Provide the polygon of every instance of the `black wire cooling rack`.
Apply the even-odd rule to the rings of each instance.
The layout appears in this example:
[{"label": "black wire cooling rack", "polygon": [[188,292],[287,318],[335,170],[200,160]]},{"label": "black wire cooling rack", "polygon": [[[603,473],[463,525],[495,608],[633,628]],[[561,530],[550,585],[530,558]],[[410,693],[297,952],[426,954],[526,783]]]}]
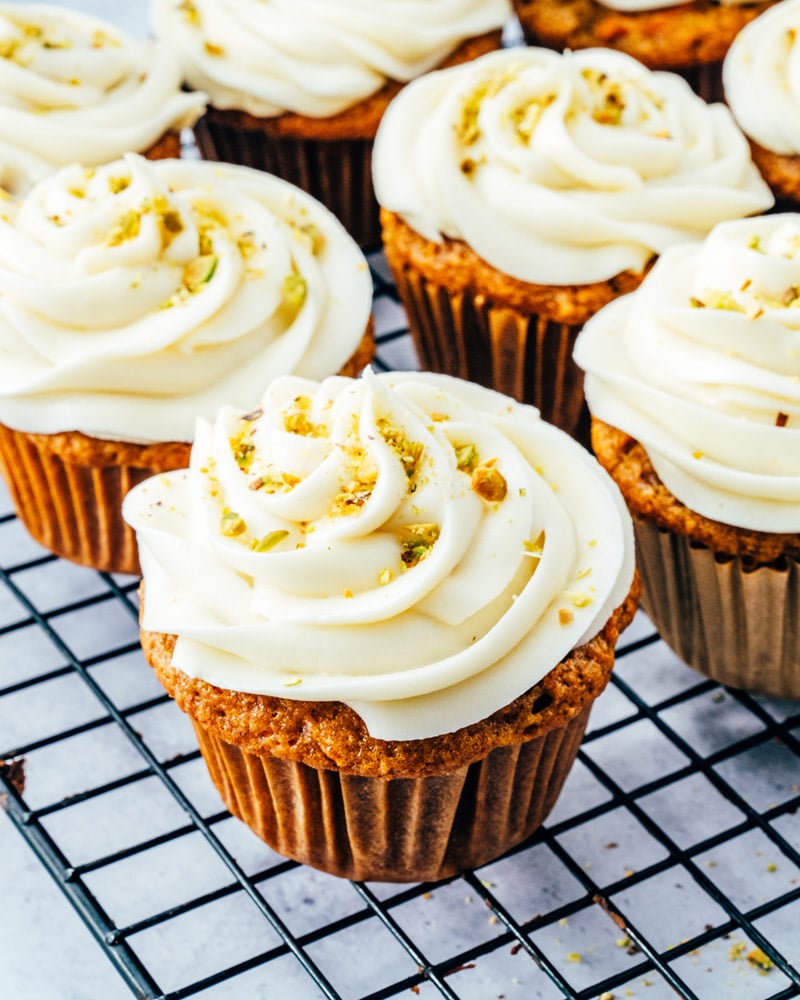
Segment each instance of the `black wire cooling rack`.
[{"label": "black wire cooling rack", "polygon": [[[131,991],[139,998],[332,998],[447,997],[467,1000],[661,998],[783,1000],[800,995],[800,703],[783,703],[722,688],[679,663],[641,613],[624,637],[612,682],[595,707],[587,736],[557,806],[542,831],[507,856],[482,868],[434,885],[350,884],[278,857],[221,807],[184,717],[156,683],[138,648],[136,581],[73,567],[27,543],[6,497],[0,524],[0,804],[37,859],[55,881]],[[407,367],[413,351],[384,261],[373,257],[379,368]],[[52,998],[95,999],[70,985],[53,983]]]}]

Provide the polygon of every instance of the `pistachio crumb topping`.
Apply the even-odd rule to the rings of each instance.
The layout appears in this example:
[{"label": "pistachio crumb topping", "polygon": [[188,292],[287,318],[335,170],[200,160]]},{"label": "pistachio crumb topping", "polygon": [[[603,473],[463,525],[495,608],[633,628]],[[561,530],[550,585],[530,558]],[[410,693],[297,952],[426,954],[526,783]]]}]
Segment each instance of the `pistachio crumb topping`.
[{"label": "pistachio crumb topping", "polygon": [[475,445],[471,443],[460,445],[454,445],[457,468],[460,471],[471,473],[477,467],[479,460],[478,453]]},{"label": "pistachio crumb topping", "polygon": [[252,539],[250,546],[251,550],[257,553],[264,553],[269,551],[290,535],[287,529],[277,529],[258,539]]},{"label": "pistachio crumb topping", "polygon": [[214,57],[220,57],[225,55],[225,49],[221,46],[208,41],[204,42],[204,48],[206,53]]},{"label": "pistachio crumb topping", "polygon": [[183,269],[182,282],[185,289],[191,294],[196,294],[211,280],[217,268],[218,260],[217,255],[207,254],[202,254],[189,262]]},{"label": "pistachio crumb topping", "polygon": [[284,279],[282,287],[282,294],[284,303],[291,308],[295,310],[299,310],[305,302],[307,291],[307,282],[303,276],[295,272],[291,272]]},{"label": "pistachio crumb topping", "polygon": [[410,441],[401,429],[382,418],[377,422],[378,430],[386,443],[398,457],[404,469],[409,480],[413,481],[418,471],[424,450],[422,442]]},{"label": "pistachio crumb topping", "polygon": [[311,407],[311,398],[305,395],[300,395],[293,400],[290,408],[284,414],[284,428],[287,432],[307,437],[322,438],[328,436],[328,429],[325,424],[315,423],[309,418],[309,411]]},{"label": "pistachio crumb topping", "polygon": [[391,581],[392,577],[392,572],[389,568],[385,568],[380,571],[378,578],[378,582],[379,586],[384,586],[388,585]]},{"label": "pistachio crumb topping", "polygon": [[457,138],[465,146],[472,146],[481,138],[481,131],[479,125],[479,116],[481,107],[485,99],[495,95],[519,74],[522,65],[512,65],[496,78],[487,78],[481,81],[471,93],[465,97],[461,105],[459,117],[454,126]]},{"label": "pistachio crumb topping", "polygon": [[593,599],[591,595],[585,592],[566,592],[566,595],[574,607],[579,608],[587,607],[593,603]]},{"label": "pistachio crumb topping", "polygon": [[193,0],[182,0],[178,5],[178,9],[182,12],[187,23],[195,27],[199,27],[202,22],[201,16],[194,3]]},{"label": "pistachio crumb topping", "polygon": [[120,175],[122,176],[109,176],[108,181],[108,186],[111,193],[115,195],[120,193],[125,190],[130,186],[131,180],[130,176]]},{"label": "pistachio crumb topping", "polygon": [[244,519],[237,513],[225,507],[222,515],[220,529],[222,534],[227,537],[234,538],[239,536],[245,533],[247,529]]},{"label": "pistachio crumb topping", "polygon": [[594,103],[590,110],[591,117],[600,124],[607,125],[617,125],[621,123],[625,107],[622,84],[617,80],[611,79],[605,72],[589,67],[581,69],[581,75],[589,86],[590,93]]},{"label": "pistachio crumb topping", "polygon": [[476,494],[489,503],[498,503],[503,501],[507,495],[508,488],[506,479],[494,465],[496,458],[476,467],[472,473],[471,480],[471,486]]},{"label": "pistachio crumb topping", "polygon": [[756,947],[747,952],[747,961],[765,971],[770,971],[774,966],[772,960],[765,954],[761,948]]},{"label": "pistachio crumb topping", "polygon": [[559,624],[563,626],[569,625],[574,619],[574,615],[573,611],[567,608],[561,608],[558,612]]},{"label": "pistachio crumb topping", "polygon": [[255,452],[255,446],[253,442],[247,439],[249,428],[245,428],[232,438],[229,441],[232,453],[238,467],[241,471],[246,472],[251,468]]},{"label": "pistachio crumb topping", "polygon": [[544,533],[541,533],[536,540],[532,540],[526,539],[523,543],[524,553],[540,559],[543,554],[544,540]]},{"label": "pistachio crumb topping", "polygon": [[407,570],[417,565],[429,555],[440,535],[440,528],[438,524],[432,523],[407,524],[398,530],[398,537],[401,547],[401,560]]},{"label": "pistachio crumb topping", "polygon": [[509,121],[516,136],[522,144],[529,145],[534,132],[547,108],[554,102],[556,94],[547,94],[519,105],[512,110],[509,115]]},{"label": "pistachio crumb topping", "polygon": [[107,245],[112,247],[121,245],[128,240],[134,239],[139,235],[141,223],[141,213],[136,210],[131,210],[123,214],[109,234],[106,241]]}]

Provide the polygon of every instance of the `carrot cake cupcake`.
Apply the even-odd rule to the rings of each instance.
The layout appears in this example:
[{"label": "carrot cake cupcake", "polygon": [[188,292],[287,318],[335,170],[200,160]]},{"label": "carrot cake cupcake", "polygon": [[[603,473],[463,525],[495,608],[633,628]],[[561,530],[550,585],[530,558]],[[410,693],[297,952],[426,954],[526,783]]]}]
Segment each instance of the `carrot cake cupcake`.
[{"label": "carrot cake cupcake", "polygon": [[365,258],[337,220],[307,194],[272,176],[241,167],[181,160],[149,161],[133,153],[101,168],[66,167],[42,181],[22,200],[1,202],[0,231],[0,462],[19,515],[37,540],[64,557],[104,570],[138,571],[134,536],[121,520],[121,498],[131,485],[154,472],[186,465],[197,414],[211,415],[227,400],[257,401],[269,378],[291,371],[318,378],[344,369],[356,374],[371,357],[371,281]]},{"label": "carrot cake cupcake", "polygon": [[632,55],[650,68],[678,72],[688,80],[699,94],[709,101],[720,100],[722,96],[721,77],[722,62],[733,40],[741,29],[762,12],[774,4],[775,0],[615,0],[512,0],[526,39],[531,44],[543,44],[561,51],[599,46],[614,48]]},{"label": "carrot cake cupcake", "polygon": [[783,208],[795,210],[800,204],[800,56],[800,4],[795,0],[784,0],[751,23],[737,38],[724,62],[723,75],[726,99],[738,123],[750,141],[753,159]]},{"label": "carrot cake cupcake", "polygon": [[432,73],[408,85],[393,101],[382,122],[375,144],[374,180],[382,212],[384,243],[423,366],[481,382],[540,408],[545,418],[579,437],[583,413],[582,375],[572,360],[573,341],[585,321],[612,298],[635,289],[657,255],[672,244],[700,240],[719,221],[766,210],[774,199],[751,161],[747,143],[724,105],[707,106],[678,75],[650,71],[628,55],[606,49],[589,49],[563,55],[541,48],[521,48],[492,53],[466,65]]},{"label": "carrot cake cupcake", "polygon": [[108,22],[61,6],[33,3],[0,3],[0,142],[19,149],[55,168],[78,162],[90,167],[114,160],[128,152],[138,152],[153,158],[178,156],[180,152],[180,129],[192,125],[205,108],[205,94],[182,92],[180,71],[167,47],[161,43],[135,39]]},{"label": "carrot cake cupcake", "polygon": [[673,248],[662,256],[638,291],[608,306],[587,325],[577,342],[576,360],[586,371],[586,392],[593,419],[593,444],[600,461],[616,479],[634,516],[644,605],[666,641],[686,662],[724,684],[784,697],[800,697],[800,308],[800,214],[774,215],[719,224],[702,245]]},{"label": "carrot cake cupcake", "polygon": [[195,129],[203,156],[263,168],[299,185],[329,206],[361,244],[379,244],[377,210],[370,180],[370,156],[376,128],[387,103],[405,82],[438,65],[468,60],[500,45],[502,27],[511,14],[509,0],[325,0],[298,0],[289,5],[271,0],[246,5],[230,0],[155,0],[153,11],[155,31],[174,51],[189,84],[210,94],[210,107]]},{"label": "carrot cake cupcake", "polygon": [[275,379],[255,409],[225,408],[212,423],[199,421],[189,469],[148,480],[127,495],[123,513],[138,535],[143,571],[142,641],[146,656],[165,686],[194,724],[205,760],[228,808],[278,851],[336,875],[389,882],[437,879],[496,857],[532,833],[551,809],[574,758],[593,702],[610,677],[616,639],[633,614],[637,602],[630,519],[617,489],[591,456],[532,409],[478,386],[432,373],[372,373],[355,380],[335,377],[319,383],[294,377]]}]

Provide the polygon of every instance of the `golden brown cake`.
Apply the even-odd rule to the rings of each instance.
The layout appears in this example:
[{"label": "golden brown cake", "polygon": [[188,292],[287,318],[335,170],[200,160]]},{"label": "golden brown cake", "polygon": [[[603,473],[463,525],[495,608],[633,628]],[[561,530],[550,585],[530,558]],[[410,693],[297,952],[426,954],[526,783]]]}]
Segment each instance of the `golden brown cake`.
[{"label": "golden brown cake", "polygon": [[544,48],[510,49],[413,81],[393,100],[380,126],[373,159],[375,187],[382,210],[383,245],[408,316],[417,351],[424,367],[477,381],[539,407],[546,419],[588,444],[588,426],[582,392],[582,375],[572,360],[573,343],[584,322],[610,300],[634,290],[665,246],[701,238],[714,222],[770,207],[773,197],[753,166],[746,142],[723,106],[708,107],[674,74],[654,74],[623,53],[594,49],[562,56]]},{"label": "golden brown cake", "polygon": [[654,70],[667,70],[680,73],[705,100],[722,100],[721,71],[722,63],[733,40],[743,27],[777,1],[773,0],[728,5],[710,0],[694,0],[688,3],[671,3],[667,0],[653,10],[648,4],[640,10],[619,10],[601,0],[512,0],[528,44],[543,44],[560,51],[596,47],[608,47],[625,52]]},{"label": "golden brown cake", "polygon": [[[190,85],[209,92],[209,108],[194,130],[203,157],[264,169],[296,184],[327,205],[361,245],[379,245],[378,212],[371,183],[370,164],[374,135],[385,108],[404,83],[430,68],[467,61],[500,46],[502,25],[510,15],[509,0],[462,0],[460,9],[451,3],[446,8],[435,0],[414,10],[426,23],[408,25],[408,6],[393,0],[378,0],[368,9],[352,0],[331,0],[325,10],[300,0],[290,14],[268,2],[260,5],[256,13],[234,3],[218,3],[211,9],[205,0],[196,0],[190,5],[172,0],[158,0],[154,8],[156,32],[174,49]],[[312,55],[314,48],[327,54],[323,66]],[[298,39],[290,38],[292,23],[286,18],[294,18]],[[241,55],[245,38],[247,57]]]},{"label": "golden brown cake", "polygon": [[702,247],[675,248],[663,255],[635,294],[604,309],[585,326],[576,346],[576,360],[585,369],[587,398],[592,415],[592,446],[600,462],[616,481],[633,515],[644,607],[668,644],[687,663],[723,684],[780,697],[800,698],[800,345],[792,304],[796,297],[800,215],[776,215],[718,225]]},{"label": "golden brown cake", "polygon": [[389,881],[435,880],[495,858],[534,832],[551,810],[577,752],[592,704],[609,680],[617,637],[636,611],[638,591],[629,518],[615,486],[586,451],[527,407],[473,384],[431,373],[366,373],[358,381],[275,379],[255,411],[222,410],[213,426],[200,423],[189,470],[144,482],[127,496],[123,513],[137,531],[143,569],[142,642],[146,657],[166,689],[192,720],[204,758],[226,806],[278,852],[341,877]]},{"label": "golden brown cake", "polygon": [[121,500],[130,487],[150,475],[186,466],[196,417],[214,412],[232,394],[256,402],[270,377],[292,371],[312,377],[336,372],[355,375],[372,359],[371,280],[366,259],[338,221],[318,202],[281,180],[245,167],[168,159],[152,161],[133,155],[99,168],[68,167],[41,181],[22,202],[5,201],[3,321],[0,336],[0,463],[19,516],[39,542],[65,558],[105,571],[136,573],[139,568],[134,536],[121,519]]}]

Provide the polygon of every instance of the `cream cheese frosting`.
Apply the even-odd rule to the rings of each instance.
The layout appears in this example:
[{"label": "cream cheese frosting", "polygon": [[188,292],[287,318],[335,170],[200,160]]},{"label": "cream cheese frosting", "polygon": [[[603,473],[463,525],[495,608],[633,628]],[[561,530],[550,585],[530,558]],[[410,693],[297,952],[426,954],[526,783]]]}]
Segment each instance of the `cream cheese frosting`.
[{"label": "cream cheese frosting", "polygon": [[109,162],[129,151],[144,152],[166,132],[193,124],[205,107],[205,94],[182,92],[180,70],[165,44],[135,39],[114,26],[89,15],[53,5],[30,3],[0,3],[0,141],[16,146],[56,167],[78,162],[88,166]]},{"label": "cream cheese frosting", "polygon": [[173,47],[189,84],[207,92],[214,107],[239,109],[263,118],[289,111],[312,117],[329,117],[372,95],[389,80],[405,82],[433,68],[468,38],[502,28],[511,13],[509,0],[154,0],[153,21],[156,33]]},{"label": "cream cheese frosting", "polygon": [[723,65],[723,82],[726,99],[738,123],[745,133],[766,149],[781,155],[797,155],[800,151],[800,10],[798,0],[785,0],[770,8],[749,24],[738,34],[729,50]]},{"label": "cream cheese frosting", "polygon": [[426,75],[408,85],[390,104],[378,130],[373,159],[373,176],[378,201],[427,239],[438,242],[442,236],[463,241],[498,270],[527,282],[561,285],[599,282],[627,270],[639,272],[654,255],[675,243],[701,239],[719,221],[768,209],[774,200],[751,161],[748,144],[723,105],[706,105],[677,74],[650,71],[624,53],[599,48],[561,54],[538,48],[500,50],[466,64]]},{"label": "cream cheese frosting", "polygon": [[701,246],[676,247],[664,253],[638,290],[604,308],[586,326],[577,340],[575,359],[586,372],[585,390],[591,413],[642,442],[660,478],[672,493],[689,508],[705,516],[743,528],[772,532],[800,532],[800,215],[774,215],[719,224]]},{"label": "cream cheese frosting", "polygon": [[528,690],[577,645],[596,634],[627,595],[634,575],[631,523],[616,486],[585,450],[539,417],[538,411],[484,388],[441,375],[415,372],[376,374],[368,369],[360,379],[333,377],[320,383],[289,376],[273,381],[256,410],[222,409],[213,424],[199,420],[190,469],[152,478],[129,493],[122,513],[137,532],[145,585],[143,628],[178,635],[172,665],[223,688],[296,699],[344,701],[360,714],[374,738],[407,740],[435,736],[479,721]]},{"label": "cream cheese frosting", "polygon": [[197,414],[211,417],[222,404],[241,400],[256,403],[269,377],[292,372],[317,379],[338,371],[355,351],[365,333],[371,311],[371,280],[365,257],[335,217],[307,194],[269,174],[243,167],[189,160],[151,161],[133,154],[100,168],[67,167],[47,177],[22,200],[0,203],[0,416],[2,422],[17,429],[41,434],[77,430],[96,437],[138,442],[191,441]]}]

